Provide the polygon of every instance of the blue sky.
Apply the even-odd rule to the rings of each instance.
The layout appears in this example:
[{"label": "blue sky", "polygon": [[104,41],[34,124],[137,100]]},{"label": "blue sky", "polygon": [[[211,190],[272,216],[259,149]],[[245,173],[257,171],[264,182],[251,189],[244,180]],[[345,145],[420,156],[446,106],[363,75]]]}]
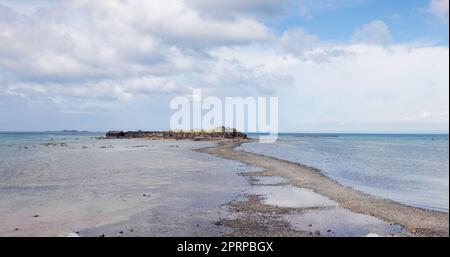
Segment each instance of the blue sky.
[{"label": "blue sky", "polygon": [[230,96],[275,96],[279,98],[279,127],[282,132],[448,132],[449,122],[449,37],[448,0],[212,0],[122,1],[118,0],[24,1],[2,0],[0,4],[0,131],[34,131],[72,129],[104,131],[110,129],[168,129],[170,117],[175,112],[168,107],[172,97],[190,95],[193,88],[202,88],[205,96],[225,97]]},{"label": "blue sky", "polygon": [[429,1],[425,0],[368,0],[326,1],[300,1],[306,12],[305,17],[299,16],[295,7],[290,10],[286,10],[287,14],[274,22],[271,26],[280,33],[289,28],[300,26],[327,40],[344,40],[351,36],[355,28],[362,24],[366,24],[373,20],[383,20],[389,27],[395,42],[408,42],[416,40],[421,40],[435,42],[441,44],[448,45],[448,23],[442,21],[437,17],[430,14],[427,5]]}]

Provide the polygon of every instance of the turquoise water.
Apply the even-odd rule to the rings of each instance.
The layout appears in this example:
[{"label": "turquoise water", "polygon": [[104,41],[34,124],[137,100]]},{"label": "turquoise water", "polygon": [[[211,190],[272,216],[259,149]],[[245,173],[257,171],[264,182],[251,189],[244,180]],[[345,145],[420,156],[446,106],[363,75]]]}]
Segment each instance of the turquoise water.
[{"label": "turquoise water", "polygon": [[239,149],[300,163],[319,169],[327,176],[336,180],[342,184],[381,197],[397,201],[409,205],[422,208],[447,212],[449,208],[449,146],[448,135],[376,135],[340,134],[281,134],[277,142],[273,144],[261,144],[256,142],[242,145]]}]

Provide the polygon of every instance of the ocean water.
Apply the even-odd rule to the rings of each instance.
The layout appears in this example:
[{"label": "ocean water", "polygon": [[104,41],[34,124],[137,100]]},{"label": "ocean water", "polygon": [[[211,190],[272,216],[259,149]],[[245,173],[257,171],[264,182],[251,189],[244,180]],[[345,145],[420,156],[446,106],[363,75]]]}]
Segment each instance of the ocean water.
[{"label": "ocean water", "polygon": [[49,143],[57,143],[80,142],[85,142],[97,138],[105,136],[105,133],[99,132],[0,132],[0,147],[4,148],[7,147],[19,147],[23,146],[25,147],[34,145],[36,146],[40,144]]},{"label": "ocean water", "polygon": [[82,236],[199,236],[218,236],[231,232],[227,227],[213,225],[215,221],[228,214],[222,206],[250,188],[245,177],[239,176],[240,172],[254,170],[244,164],[193,151],[193,149],[214,145],[210,142],[166,141],[142,140],[138,139],[122,140],[97,139],[104,133],[0,133],[0,236],[45,236],[66,235],[72,232],[78,232]]},{"label": "ocean water", "polygon": [[449,146],[448,135],[371,135],[349,134],[281,134],[275,144],[262,144],[255,142],[245,144],[237,149],[246,151],[271,156],[317,168],[327,176],[343,184],[376,196],[394,200],[412,206],[445,212],[449,212]]},{"label": "ocean water", "polygon": [[[324,212],[316,210],[310,213],[289,214],[285,219],[300,231],[320,232],[327,236],[363,236],[369,233],[388,235],[402,231],[379,219],[345,210],[330,200],[311,191],[287,185],[283,179],[276,177],[259,177],[253,186],[241,173],[261,171],[261,168],[194,151],[200,147],[214,146],[213,142],[172,141],[144,140],[139,139],[121,140],[100,139],[104,133],[78,133],[48,132],[44,133],[0,133],[0,236],[63,236],[74,232],[83,236],[220,236],[232,232],[232,228],[216,225],[219,220],[237,218],[236,213],[227,208],[230,202],[243,199],[249,194],[264,195],[264,204],[291,207],[320,206],[332,206]],[[282,140],[274,146],[283,148]]]}]

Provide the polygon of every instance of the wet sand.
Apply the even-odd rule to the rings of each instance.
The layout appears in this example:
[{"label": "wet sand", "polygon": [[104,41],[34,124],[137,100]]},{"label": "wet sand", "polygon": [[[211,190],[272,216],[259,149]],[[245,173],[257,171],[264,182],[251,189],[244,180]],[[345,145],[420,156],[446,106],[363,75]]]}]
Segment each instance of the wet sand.
[{"label": "wet sand", "polygon": [[[323,227],[324,223],[332,217],[335,223],[331,222],[328,227],[336,226],[339,220],[344,220],[348,219],[346,212],[350,211],[356,220],[365,220],[361,226],[371,224],[370,217],[378,218],[388,223],[392,228],[392,235],[405,236],[449,236],[449,219],[448,214],[435,211],[430,211],[404,205],[393,201],[377,198],[357,190],[342,185],[321,174],[319,170],[296,163],[286,161],[275,158],[242,151],[232,150],[246,141],[239,140],[223,140],[217,146],[200,149],[198,151],[234,160],[264,169],[265,171],[248,174],[250,181],[256,182],[258,176],[268,176],[284,178],[289,184],[302,189],[308,189],[336,203],[341,207],[330,212],[330,208],[337,208],[332,206],[313,206],[292,208],[292,207],[279,207],[264,203],[263,198],[257,194],[248,194],[247,199],[230,205],[242,215],[234,220],[230,220],[225,223],[238,231],[232,235],[269,235],[318,236],[323,235],[320,229],[313,232],[307,230],[314,224],[305,224],[305,221],[318,221],[319,227]],[[335,231],[328,228],[326,230],[331,237]],[[289,215],[296,212],[304,215],[294,217]],[[403,227],[405,231],[396,228],[397,225]],[[360,217],[353,214],[365,215]],[[336,219],[341,215],[345,217]],[[315,210],[317,215],[312,214]],[[296,223],[299,227],[295,228]]]}]

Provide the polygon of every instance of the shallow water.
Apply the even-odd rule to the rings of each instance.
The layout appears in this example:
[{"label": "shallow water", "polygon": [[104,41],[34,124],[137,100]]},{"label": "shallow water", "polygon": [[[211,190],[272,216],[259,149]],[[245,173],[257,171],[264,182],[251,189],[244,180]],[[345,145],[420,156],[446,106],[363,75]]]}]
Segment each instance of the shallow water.
[{"label": "shallow water", "polygon": [[[343,210],[334,202],[309,190],[297,188],[287,184],[285,178],[257,176],[253,187],[246,176],[240,176],[241,173],[262,171],[263,169],[191,150],[214,145],[210,142],[133,140],[115,140],[97,139],[102,134],[82,133],[68,134],[36,133],[21,135],[0,133],[0,236],[60,236],[75,232],[82,236],[218,236],[230,233],[231,229],[217,224],[217,220],[234,218],[236,214],[230,211],[227,204],[248,194],[263,195],[263,204],[295,208],[323,207],[332,212],[306,213],[285,216],[295,228],[304,231],[320,231],[324,236],[331,227],[334,232],[327,236],[351,235],[356,236],[369,232],[387,235],[391,233],[391,226],[374,218]],[[304,222],[316,224],[311,227]]]},{"label": "shallow water", "polygon": [[[304,189],[282,184],[276,185],[270,183],[267,185],[261,184],[253,187],[248,193],[251,194],[262,195],[264,204],[280,207],[294,208],[298,208],[299,212],[294,211],[290,214],[284,215],[284,219],[289,222],[293,229],[300,231],[306,231],[316,235],[331,237],[353,236],[359,237],[374,234],[381,236],[390,236],[397,235],[404,232],[402,226],[388,223],[377,218],[371,216],[353,212],[347,209],[342,208],[338,203],[327,198],[308,189]],[[273,180],[274,177],[267,177]]]},{"label": "shallow water", "polygon": [[449,144],[447,135],[347,135],[339,134],[335,135],[287,134],[282,134],[275,144],[261,144],[256,142],[244,144],[237,149],[275,157],[304,164],[319,169],[326,175],[345,185],[364,191],[373,195],[393,200],[413,206],[429,209],[448,212],[449,208]]},{"label": "shallow water", "polygon": [[192,149],[214,145],[206,142],[129,140],[99,140],[87,135],[50,136],[28,138],[21,140],[5,139],[0,145],[0,235],[17,235],[22,236],[45,235],[64,235],[71,232],[78,232],[82,235],[93,236],[104,234],[108,236],[134,235],[161,236],[219,236],[229,231],[225,228],[214,225],[218,218],[227,214],[222,206],[250,187],[245,178],[237,174],[244,171],[253,171],[250,167],[236,162],[192,151]]},{"label": "shallow water", "polygon": [[303,214],[292,214],[287,216],[287,220],[296,230],[304,230],[315,233],[319,230],[321,236],[333,237],[354,236],[359,237],[366,236],[370,234],[375,234],[381,236],[386,236],[395,235],[403,232],[404,230],[401,226],[387,223],[377,218],[370,216],[352,212],[346,209],[340,208],[333,208],[335,209],[323,210],[310,210]]},{"label": "shallow water", "polygon": [[304,189],[296,187],[289,185],[283,186],[257,186],[253,188],[249,193],[259,195],[264,195],[263,203],[265,204],[277,206],[281,207],[298,208],[326,207],[337,206],[337,203],[327,198],[308,189]]}]

